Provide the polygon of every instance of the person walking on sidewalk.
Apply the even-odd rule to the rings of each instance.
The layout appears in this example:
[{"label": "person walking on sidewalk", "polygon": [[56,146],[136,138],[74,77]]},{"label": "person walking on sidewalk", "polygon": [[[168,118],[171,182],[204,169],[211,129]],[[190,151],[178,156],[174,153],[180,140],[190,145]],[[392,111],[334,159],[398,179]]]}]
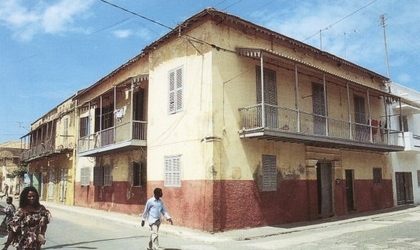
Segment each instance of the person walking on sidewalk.
[{"label": "person walking on sidewalk", "polygon": [[10,244],[13,238],[11,232],[11,227],[10,225],[13,219],[14,214],[16,210],[15,206],[13,204],[13,198],[9,196],[6,199],[7,206],[0,210],[0,213],[6,214],[4,220],[6,225],[7,239],[4,245],[5,245],[3,249],[2,247],[2,250],[6,250]]},{"label": "person walking on sidewalk", "polygon": [[9,191],[8,193],[9,189],[9,187],[5,182],[4,187],[4,194],[0,197],[3,198],[4,196],[9,197]]},{"label": "person walking on sidewalk", "polygon": [[150,198],[146,203],[144,212],[142,216],[142,220],[141,225],[143,227],[145,223],[147,217],[150,229],[150,233],[149,248],[147,248],[151,250],[155,250],[159,249],[158,234],[159,229],[161,222],[161,218],[162,214],[173,226],[173,222],[162,200],[163,193],[161,188],[154,188],[154,197]]},{"label": "person walking on sidewalk", "polygon": [[34,187],[30,186],[23,189],[20,196],[19,207],[15,213],[11,225],[12,232],[9,232],[9,236],[13,237],[12,243],[18,250],[22,249],[31,250],[39,250],[44,243],[45,245],[45,234],[47,229],[47,225],[51,219],[51,213],[44,206],[40,204],[38,191]]}]

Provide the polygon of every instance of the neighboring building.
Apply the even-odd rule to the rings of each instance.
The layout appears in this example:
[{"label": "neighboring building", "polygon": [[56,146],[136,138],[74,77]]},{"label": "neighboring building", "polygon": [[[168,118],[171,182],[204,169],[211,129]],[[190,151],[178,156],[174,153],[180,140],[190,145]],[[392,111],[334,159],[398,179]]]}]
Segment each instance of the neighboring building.
[{"label": "neighboring building", "polygon": [[74,204],[107,210],[140,214],[145,202],[152,194],[155,187],[163,187],[165,202],[178,225],[208,231],[215,231],[289,223],[392,207],[394,203],[392,192],[392,167],[387,153],[405,150],[398,130],[384,125],[391,119],[390,106],[400,101],[400,97],[386,91],[388,78],[323,51],[237,17],[209,8],[191,17],[167,34],[145,48],[142,53],[75,96],[78,131],[75,194]]},{"label": "neighboring building", "polygon": [[30,175],[30,184],[37,188],[40,194],[42,200],[71,205],[75,202],[73,201],[74,193],[74,165],[75,133],[76,129],[75,124],[75,104],[71,97],[31,124],[31,132],[20,138],[27,146],[21,155],[21,161],[28,165],[28,172]]},{"label": "neighboring building", "polygon": [[84,206],[133,214],[139,214],[148,198],[146,173],[147,155],[146,141],[148,102],[148,80],[149,64],[148,59],[142,54],[137,56],[121,67],[91,86],[78,93],[74,98],[77,103],[78,125],[78,145],[77,170],[75,192],[75,205]]},{"label": "neighboring building", "polygon": [[390,86],[390,91],[394,94],[400,96],[402,100],[401,104],[394,104],[391,111],[395,114],[391,119],[391,126],[403,131],[404,133],[404,137],[400,136],[401,141],[404,141],[405,149],[403,152],[395,152],[390,154],[392,160],[393,174],[393,183],[394,205],[409,204],[420,204],[420,120],[420,93],[411,89],[392,82]]},{"label": "neighboring building", "polygon": [[8,193],[11,195],[15,195],[19,194],[21,189],[21,185],[23,180],[18,177],[20,176],[14,176],[14,172],[19,169],[20,163],[20,155],[22,151],[22,146],[20,142],[7,142],[0,144],[0,162],[1,170],[0,168],[1,173],[0,190],[1,194],[3,194],[5,185],[6,183],[9,187]]}]

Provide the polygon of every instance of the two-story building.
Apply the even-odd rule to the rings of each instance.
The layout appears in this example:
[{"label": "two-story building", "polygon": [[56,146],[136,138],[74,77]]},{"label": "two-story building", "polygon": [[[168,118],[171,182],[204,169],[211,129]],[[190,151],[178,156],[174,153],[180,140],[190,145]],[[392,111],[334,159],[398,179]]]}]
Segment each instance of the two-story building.
[{"label": "two-story building", "polygon": [[75,193],[75,205],[131,213],[142,213],[145,201],[151,196],[155,187],[163,187],[165,201],[173,218],[179,225],[207,231],[217,231],[266,225],[275,225],[393,207],[392,180],[393,174],[388,153],[405,150],[400,131],[387,125],[394,114],[389,111],[393,105],[401,105],[400,96],[386,92],[389,79],[365,68],[281,34],[229,14],[208,8],[192,16],[165,35],[149,45],[138,55],[74,97],[78,128]]},{"label": "two-story building", "polygon": [[394,114],[391,118],[391,127],[394,127],[404,132],[399,138],[405,145],[404,151],[400,152],[394,152],[390,153],[393,170],[393,183],[394,205],[411,204],[420,204],[420,125],[420,93],[411,89],[395,83],[390,83],[390,90],[392,93],[401,97],[401,103],[395,103],[390,111]]},{"label": "two-story building", "polygon": [[138,214],[142,210],[147,199],[147,143],[148,85],[149,62],[145,54],[140,54],[91,86],[81,91],[74,97],[78,119],[77,167],[75,191],[75,205],[84,206],[133,214]]},{"label": "two-story building", "polygon": [[36,187],[40,194],[40,198],[43,200],[69,205],[73,205],[74,201],[75,159],[75,133],[76,129],[75,124],[75,104],[72,97],[64,101],[32,124],[30,132],[23,136],[21,139],[25,146],[20,158],[23,163],[27,164],[30,177],[30,185]]},{"label": "two-story building", "polygon": [[9,141],[4,143],[0,144],[0,173],[1,171],[0,190],[1,194],[0,195],[4,195],[5,189],[5,183],[8,187],[8,194],[12,196],[20,193],[21,187],[23,183],[21,176],[16,175],[15,171],[18,171],[21,164],[20,159],[20,155],[22,152],[22,146],[20,142]]}]

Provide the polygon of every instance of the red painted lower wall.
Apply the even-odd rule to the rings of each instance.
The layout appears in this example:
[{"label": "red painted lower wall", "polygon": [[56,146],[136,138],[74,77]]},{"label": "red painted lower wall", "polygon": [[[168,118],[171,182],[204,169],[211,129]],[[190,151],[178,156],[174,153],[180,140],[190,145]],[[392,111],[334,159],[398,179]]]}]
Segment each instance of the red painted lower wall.
[{"label": "red painted lower wall", "polygon": [[[111,187],[83,187],[76,185],[75,205],[90,207],[98,209],[139,215],[143,212],[144,206],[148,198],[152,197],[154,188],[159,187],[163,189],[163,199],[174,222],[178,225],[205,231],[213,232],[250,227],[255,227],[269,225],[277,225],[295,222],[306,221],[318,219],[318,203],[317,184],[315,180],[284,180],[279,184],[278,191],[268,192],[260,192],[255,182],[251,180],[247,181],[183,181],[181,188],[165,188],[162,182],[148,182],[147,187],[130,187],[129,182],[114,182]],[[393,206],[392,185],[391,180],[383,180],[382,184],[373,184],[373,180],[355,180],[355,200],[357,212],[373,211]],[[348,214],[346,200],[345,187],[344,183],[339,184],[333,183],[334,205],[335,216]]]}]

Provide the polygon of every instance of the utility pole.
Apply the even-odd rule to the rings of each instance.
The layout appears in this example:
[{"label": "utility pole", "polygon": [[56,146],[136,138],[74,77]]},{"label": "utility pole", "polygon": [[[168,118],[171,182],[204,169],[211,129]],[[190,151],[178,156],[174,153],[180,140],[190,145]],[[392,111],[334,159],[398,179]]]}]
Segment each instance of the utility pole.
[{"label": "utility pole", "polygon": [[387,75],[390,80],[390,71],[389,66],[388,51],[387,46],[386,31],[385,14],[381,14],[383,15],[380,15],[380,21],[383,28],[383,32],[385,48],[386,63],[387,69]]}]

